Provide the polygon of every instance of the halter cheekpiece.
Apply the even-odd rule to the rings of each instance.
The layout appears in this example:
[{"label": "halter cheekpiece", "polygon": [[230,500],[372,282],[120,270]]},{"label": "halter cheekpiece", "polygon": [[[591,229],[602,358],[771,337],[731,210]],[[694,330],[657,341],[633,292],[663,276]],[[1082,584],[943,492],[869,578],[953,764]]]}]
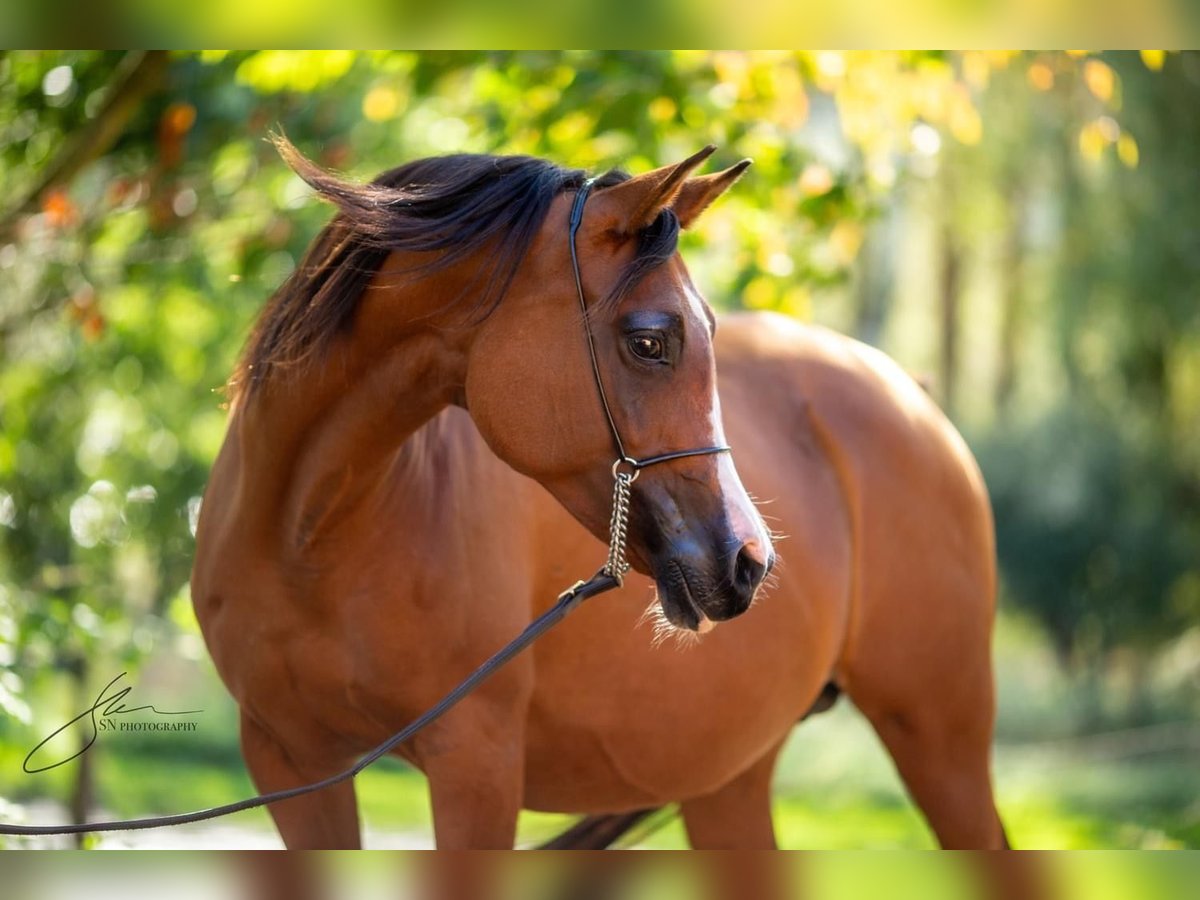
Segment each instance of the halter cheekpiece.
[{"label": "halter cheekpiece", "polygon": [[571,261],[584,327],[592,370],[602,408],[610,430],[617,456],[612,468],[614,485],[608,558],[601,572],[621,583],[630,566],[625,555],[631,486],[643,469],[657,464],[690,457],[730,452],[730,446],[714,446],[670,452],[641,459],[631,457],[626,450],[608,400],[600,370],[588,308],[583,288],[577,252],[577,233],[582,221],[585,206],[596,179],[588,179],[581,186],[575,196],[569,220],[568,241]]}]

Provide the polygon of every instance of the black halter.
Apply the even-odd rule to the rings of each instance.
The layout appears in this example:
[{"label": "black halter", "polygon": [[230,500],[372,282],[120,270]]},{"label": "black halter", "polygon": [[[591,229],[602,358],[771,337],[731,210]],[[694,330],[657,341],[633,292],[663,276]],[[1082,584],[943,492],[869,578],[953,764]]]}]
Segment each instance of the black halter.
[{"label": "black halter", "polygon": [[584,326],[592,369],[601,404],[612,436],[617,457],[613,467],[615,477],[622,464],[628,466],[634,478],[639,471],[650,466],[678,459],[720,453],[731,452],[730,446],[712,446],[687,450],[675,451],[641,459],[631,457],[626,450],[607,397],[600,371],[588,309],[582,284],[580,269],[577,255],[576,236],[582,220],[585,205],[596,179],[588,179],[582,184],[575,197],[569,220],[569,250]]}]

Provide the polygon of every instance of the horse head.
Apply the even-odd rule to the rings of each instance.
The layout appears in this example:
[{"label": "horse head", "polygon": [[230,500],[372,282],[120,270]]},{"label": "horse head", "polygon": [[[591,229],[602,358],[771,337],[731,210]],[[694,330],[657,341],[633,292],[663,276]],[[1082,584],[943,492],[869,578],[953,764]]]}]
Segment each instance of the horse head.
[{"label": "horse head", "polygon": [[[677,236],[748,167],[748,160],[713,176],[691,177],[691,173],[712,151],[710,147],[685,161],[632,178],[612,174],[598,180],[572,236],[569,221],[577,194],[569,190],[554,199],[504,297],[471,343],[463,401],[487,442],[511,466],[540,482],[597,537],[608,539],[615,460],[621,457],[637,460],[698,448],[720,448],[725,442],[717,391],[713,344],[716,321],[676,250]],[[768,532],[740,480],[730,453],[701,452],[644,469],[631,487],[630,556],[633,567],[655,579],[665,616],[675,626],[696,630],[746,611],[775,557]],[[579,285],[572,259],[572,239],[577,255]],[[585,298],[582,314],[576,292]]]}]

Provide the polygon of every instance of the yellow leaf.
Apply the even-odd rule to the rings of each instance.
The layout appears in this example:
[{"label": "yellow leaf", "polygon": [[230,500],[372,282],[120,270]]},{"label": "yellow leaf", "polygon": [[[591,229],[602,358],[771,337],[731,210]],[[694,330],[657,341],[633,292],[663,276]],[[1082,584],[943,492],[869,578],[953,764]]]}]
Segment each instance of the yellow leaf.
[{"label": "yellow leaf", "polygon": [[973,146],[979,143],[982,137],[983,129],[982,118],[964,91],[951,106],[948,124],[950,132],[963,145]]},{"label": "yellow leaf", "polygon": [[1153,71],[1161,71],[1165,60],[1165,50],[1140,50],[1141,58],[1146,67]]},{"label": "yellow leaf", "polygon": [[1084,79],[1090,91],[1101,101],[1107,103],[1113,98],[1116,75],[1109,66],[1101,61],[1092,59],[1087,61],[1084,67]]},{"label": "yellow leaf", "polygon": [[1098,161],[1102,155],[1107,142],[1099,125],[1095,122],[1090,122],[1081,129],[1079,136],[1079,149],[1084,159],[1093,162]]},{"label": "yellow leaf", "polygon": [[650,102],[648,110],[651,119],[656,122],[667,122],[673,120],[678,110],[676,103],[671,98],[664,96],[659,96]]},{"label": "yellow leaf", "polygon": [[1028,69],[1027,76],[1029,83],[1036,89],[1040,91],[1048,91],[1052,89],[1055,82],[1055,78],[1053,70],[1048,64],[1042,61],[1036,61]]},{"label": "yellow leaf", "polygon": [[805,167],[800,177],[799,186],[804,195],[808,197],[819,196],[829,192],[833,188],[834,180],[832,174],[826,166],[818,163],[811,163]]},{"label": "yellow leaf", "polygon": [[843,265],[847,265],[855,259],[861,246],[864,236],[862,225],[843,218],[834,227],[830,235],[830,246],[837,261]]},{"label": "yellow leaf", "polygon": [[796,66],[790,63],[782,63],[775,66],[771,74],[771,84],[775,94],[777,112],[781,124],[789,128],[798,129],[804,124],[808,116],[809,107],[803,81]]},{"label": "yellow leaf", "polygon": [[965,51],[962,56],[962,69],[964,77],[969,84],[978,89],[987,87],[990,75],[990,66],[987,55],[978,51]]},{"label": "yellow leaf", "polygon": [[793,286],[785,292],[778,305],[780,311],[802,320],[810,320],[812,316],[812,299],[809,290],[803,286]]},{"label": "yellow leaf", "polygon": [[1139,160],[1139,149],[1136,141],[1130,133],[1124,131],[1117,140],[1117,153],[1119,158],[1123,164],[1132,169],[1137,167]]},{"label": "yellow leaf", "polygon": [[733,84],[739,87],[746,81],[749,68],[749,60],[746,53],[739,51],[718,51],[713,58],[713,69],[719,81]]},{"label": "yellow leaf", "polygon": [[399,95],[395,88],[387,85],[379,85],[370,89],[364,97],[362,103],[363,114],[368,120],[378,122],[387,120],[395,116],[399,108]]},{"label": "yellow leaf", "polygon": [[771,309],[775,307],[777,295],[774,282],[770,279],[763,277],[758,277],[749,282],[744,289],[742,300],[744,307],[751,309]]}]

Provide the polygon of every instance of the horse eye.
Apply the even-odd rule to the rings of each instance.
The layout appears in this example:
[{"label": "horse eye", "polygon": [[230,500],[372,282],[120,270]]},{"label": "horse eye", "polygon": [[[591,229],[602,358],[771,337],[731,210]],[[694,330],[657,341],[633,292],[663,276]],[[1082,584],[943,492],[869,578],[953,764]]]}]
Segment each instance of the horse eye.
[{"label": "horse eye", "polygon": [[644,335],[639,335],[629,339],[629,346],[634,355],[641,359],[649,361],[659,361],[663,359],[665,348],[662,340],[656,337]]}]

